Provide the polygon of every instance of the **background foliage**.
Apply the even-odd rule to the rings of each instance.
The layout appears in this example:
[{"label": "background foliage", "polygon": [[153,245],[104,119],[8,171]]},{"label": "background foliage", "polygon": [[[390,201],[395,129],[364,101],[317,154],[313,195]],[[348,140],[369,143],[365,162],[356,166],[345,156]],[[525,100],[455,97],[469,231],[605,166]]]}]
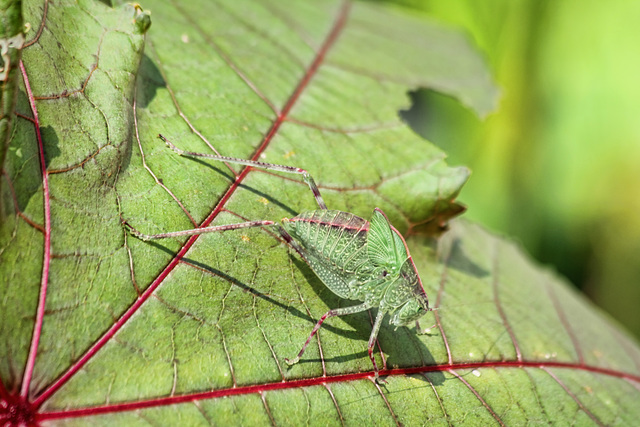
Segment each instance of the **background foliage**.
[{"label": "background foliage", "polygon": [[461,200],[471,206],[466,216],[519,239],[536,258],[553,266],[635,334],[640,337],[640,317],[637,313],[640,296],[640,218],[640,94],[640,32],[637,25],[640,15],[640,3],[631,1],[555,0],[463,0],[446,2],[427,0],[397,0],[403,4],[464,28],[481,48],[495,73],[502,95],[500,107],[484,122],[449,98],[423,90],[415,95],[416,105],[408,115],[414,128],[448,151],[451,164],[466,164],[474,173],[461,194]]}]

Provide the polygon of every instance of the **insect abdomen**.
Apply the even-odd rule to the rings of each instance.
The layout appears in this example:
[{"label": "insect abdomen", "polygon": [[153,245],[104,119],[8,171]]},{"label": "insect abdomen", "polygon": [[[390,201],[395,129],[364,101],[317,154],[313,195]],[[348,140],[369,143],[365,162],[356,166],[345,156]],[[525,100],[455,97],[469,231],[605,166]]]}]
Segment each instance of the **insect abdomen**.
[{"label": "insect abdomen", "polygon": [[367,263],[366,238],[369,227],[369,222],[353,214],[335,210],[318,210],[303,213],[283,223],[286,229],[304,248],[307,252],[309,264],[322,281],[336,294],[345,298],[353,298],[353,293],[348,284],[356,277],[354,275],[363,264]]},{"label": "insect abdomen", "polygon": [[357,252],[361,252],[366,255],[364,247],[369,226],[368,221],[349,213],[335,210],[319,210],[302,213],[288,221],[294,228],[294,232],[306,249],[312,250],[345,269],[350,259],[359,258]]}]

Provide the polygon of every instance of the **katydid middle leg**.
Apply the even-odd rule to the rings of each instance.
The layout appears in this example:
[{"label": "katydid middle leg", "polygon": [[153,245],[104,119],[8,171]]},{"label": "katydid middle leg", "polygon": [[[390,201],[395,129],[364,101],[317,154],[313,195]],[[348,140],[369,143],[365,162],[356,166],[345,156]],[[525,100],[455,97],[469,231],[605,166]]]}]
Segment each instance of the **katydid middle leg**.
[{"label": "katydid middle leg", "polygon": [[[304,353],[311,340],[313,337],[321,327],[325,320],[331,317],[353,314],[367,310],[372,307],[367,303],[364,303],[359,305],[330,310],[323,315],[318,321],[314,327],[311,333],[298,354],[294,359],[290,359],[286,358],[284,359],[287,364],[292,365],[298,363],[301,357]],[[376,368],[376,376],[377,374],[377,366]]]},{"label": "katydid middle leg", "polygon": [[219,232],[247,228],[268,226],[272,226],[276,224],[274,221],[265,220],[263,221],[252,221],[241,223],[218,226],[213,226],[163,233],[148,235],[150,234],[145,234],[137,230],[125,221],[123,223],[133,235],[144,241],[167,238],[197,235],[214,232]]}]

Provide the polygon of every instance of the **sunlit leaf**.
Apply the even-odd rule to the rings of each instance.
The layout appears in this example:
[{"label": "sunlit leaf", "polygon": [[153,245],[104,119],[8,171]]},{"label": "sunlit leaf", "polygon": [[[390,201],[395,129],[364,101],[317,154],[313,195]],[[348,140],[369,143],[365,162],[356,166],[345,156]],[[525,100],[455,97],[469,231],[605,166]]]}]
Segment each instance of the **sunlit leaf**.
[{"label": "sunlit leaf", "polygon": [[[629,423],[638,417],[639,348],[553,275],[531,264],[515,247],[459,219],[437,239],[422,232],[438,228],[461,209],[454,200],[469,171],[446,165],[443,152],[414,134],[397,116],[408,105],[407,90],[420,86],[444,91],[485,114],[495,102],[495,91],[483,62],[462,34],[404,11],[351,2],[147,2],[153,22],[145,37],[146,15],[130,6],[111,9],[102,2],[58,2],[48,5],[42,33],[23,53],[25,83],[16,107],[18,118],[3,176],[4,221],[0,230],[0,341],[0,417],[21,421],[50,421],[85,424],[262,424],[439,423],[520,424],[529,421]],[[388,384],[375,384],[366,348],[372,316],[366,313],[328,320],[299,363],[289,369],[283,360],[296,354],[317,319],[330,308],[354,305],[333,295],[294,252],[267,230],[257,228],[145,243],[126,232],[123,220],[146,234],[255,220],[276,220],[317,208],[312,193],[298,177],[179,157],[155,137],[160,132],[181,148],[304,167],[314,176],[329,207],[369,217],[374,207],[381,208],[404,234],[433,305],[441,309],[421,320],[422,329],[437,325],[423,336],[411,329],[382,326],[376,354]],[[28,21],[39,22],[45,14],[42,3],[27,2]],[[36,351],[30,349],[38,326],[43,328]],[[44,153],[46,174],[41,174],[40,153]]]}]

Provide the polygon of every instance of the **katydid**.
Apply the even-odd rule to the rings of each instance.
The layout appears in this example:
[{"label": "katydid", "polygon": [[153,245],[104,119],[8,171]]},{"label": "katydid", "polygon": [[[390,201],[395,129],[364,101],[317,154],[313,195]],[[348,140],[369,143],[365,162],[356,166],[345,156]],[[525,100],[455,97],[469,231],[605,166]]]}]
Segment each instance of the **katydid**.
[{"label": "katydid", "polygon": [[143,234],[125,223],[132,234],[143,240],[156,239],[225,231],[253,227],[273,227],[287,244],[295,250],[329,289],[340,298],[363,301],[359,305],[329,310],[318,321],[297,356],[292,359],[284,359],[289,366],[299,361],[313,337],[327,318],[357,313],[373,308],[379,308],[368,343],[368,354],[374,368],[375,381],[378,381],[378,367],[372,351],[385,313],[391,315],[390,324],[396,327],[410,325],[430,310],[426,293],[402,235],[391,224],[381,209],[375,207],[371,220],[367,221],[351,213],[328,209],[311,175],[304,169],[230,157],[184,151],[178,148],[160,134],[159,137],[175,152],[181,156],[196,157],[301,175],[311,190],[319,206],[318,210],[303,212],[292,218],[284,218],[281,223],[265,220],[218,226],[213,226],[152,235]]}]

